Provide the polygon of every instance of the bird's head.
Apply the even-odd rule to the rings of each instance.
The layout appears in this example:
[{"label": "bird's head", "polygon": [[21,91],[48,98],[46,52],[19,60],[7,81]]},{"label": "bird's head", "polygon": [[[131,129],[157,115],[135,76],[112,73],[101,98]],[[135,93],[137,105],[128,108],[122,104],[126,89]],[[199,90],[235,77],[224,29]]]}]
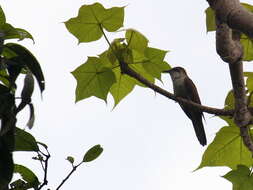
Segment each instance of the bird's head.
[{"label": "bird's head", "polygon": [[163,71],[163,73],[169,73],[172,79],[172,80],[180,78],[183,78],[187,76],[187,74],[184,68],[180,67],[175,67],[169,70]]}]

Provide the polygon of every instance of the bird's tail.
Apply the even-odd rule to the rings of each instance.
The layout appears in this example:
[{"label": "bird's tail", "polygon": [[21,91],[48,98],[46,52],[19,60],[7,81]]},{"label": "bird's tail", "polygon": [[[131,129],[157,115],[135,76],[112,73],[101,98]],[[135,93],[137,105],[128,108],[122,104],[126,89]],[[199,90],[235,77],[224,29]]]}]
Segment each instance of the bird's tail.
[{"label": "bird's tail", "polygon": [[205,146],[207,143],[206,135],[205,132],[202,120],[202,117],[201,119],[193,120],[192,121],[196,136],[197,136],[198,140],[202,146]]}]

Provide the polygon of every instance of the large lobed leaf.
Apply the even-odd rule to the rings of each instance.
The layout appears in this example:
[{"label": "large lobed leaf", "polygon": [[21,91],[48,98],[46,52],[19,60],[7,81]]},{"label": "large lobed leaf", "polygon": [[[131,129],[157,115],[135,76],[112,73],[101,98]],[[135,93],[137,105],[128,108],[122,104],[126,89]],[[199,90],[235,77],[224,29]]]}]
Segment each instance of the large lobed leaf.
[{"label": "large lobed leaf", "polygon": [[109,9],[105,9],[100,3],[95,3],[91,5],[83,5],[79,10],[78,16],[74,18],[72,18],[65,22],[65,25],[70,33],[71,33],[78,39],[79,43],[84,42],[88,42],[95,41],[101,38],[103,34],[101,28],[101,27],[106,29],[107,31],[112,32],[116,31],[123,26],[124,16],[124,7],[114,7]]},{"label": "large lobed leaf", "polygon": [[171,68],[169,64],[168,66],[168,63],[164,61],[165,56],[167,52],[168,51],[160,50],[161,49],[152,48],[148,47],[147,49],[146,47],[144,54],[147,59],[147,61],[143,63],[143,66],[146,71],[154,77],[160,80],[161,80],[161,73],[166,70],[168,70]]},{"label": "large lobed leaf", "polygon": [[253,189],[253,178],[251,170],[247,167],[243,165],[238,165],[236,169],[229,172],[225,175],[221,177],[223,177],[228,180],[233,184],[233,190],[248,190]]},{"label": "large lobed leaf", "polygon": [[252,166],[253,162],[253,160],[250,151],[246,148],[240,135],[240,132],[238,127],[233,127],[229,126],[231,127],[224,127],[220,129],[212,143],[209,145],[204,154],[200,165],[197,169],[199,169],[208,166],[226,166],[231,168],[232,169],[236,169],[237,165],[240,164],[248,166]]},{"label": "large lobed leaf", "polygon": [[126,30],[125,36],[127,41],[128,47],[131,49],[133,49],[142,53],[144,53],[144,51],[146,48],[148,44],[148,40],[144,35],[137,31],[133,29],[130,29]]},{"label": "large lobed leaf", "polygon": [[[76,96],[76,102],[83,99],[93,96],[106,100],[109,90],[114,99],[115,106],[125,97],[131,92],[136,84],[145,87],[145,85],[121,72],[119,62],[123,62],[136,72],[154,84],[156,78],[160,80],[162,71],[170,69],[170,67],[164,60],[167,51],[149,47],[147,38],[139,32],[133,29],[126,29],[125,38],[117,38],[110,44],[110,48],[106,51],[99,55],[99,57],[89,57],[86,63],[80,66],[75,71],[71,72],[77,81]],[[102,35],[102,27],[109,31],[114,31],[123,25],[123,17],[124,15],[123,8],[117,8],[105,9],[99,2],[91,5],[85,5],[80,8],[78,16],[69,20],[65,23],[70,32],[74,34],[79,40],[79,42],[87,42],[99,39]]]},{"label": "large lobed leaf", "polygon": [[122,74],[120,68],[118,67],[112,71],[114,72],[114,73],[116,77],[117,82],[113,84],[110,90],[110,92],[112,95],[114,99],[114,107],[125,97],[133,90],[135,85],[136,85],[136,80],[131,77],[127,75]]},{"label": "large lobed leaf", "polygon": [[76,102],[89,97],[94,96],[95,96],[106,101],[107,95],[109,91],[112,84],[116,82],[116,79],[114,74],[111,69],[104,67],[99,58],[95,57],[88,57],[88,59],[85,64],[83,64],[73,71],[72,74],[76,79],[77,80],[76,95]]}]

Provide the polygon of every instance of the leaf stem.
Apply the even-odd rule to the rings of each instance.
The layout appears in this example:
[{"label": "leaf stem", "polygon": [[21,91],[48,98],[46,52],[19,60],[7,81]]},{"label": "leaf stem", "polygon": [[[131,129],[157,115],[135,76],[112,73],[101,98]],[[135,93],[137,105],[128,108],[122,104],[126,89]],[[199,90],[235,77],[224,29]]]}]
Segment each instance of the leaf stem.
[{"label": "leaf stem", "polygon": [[105,33],[103,29],[102,24],[99,24],[99,27],[106,41],[113,53],[117,59],[119,62],[120,60],[117,55],[110,42]]}]

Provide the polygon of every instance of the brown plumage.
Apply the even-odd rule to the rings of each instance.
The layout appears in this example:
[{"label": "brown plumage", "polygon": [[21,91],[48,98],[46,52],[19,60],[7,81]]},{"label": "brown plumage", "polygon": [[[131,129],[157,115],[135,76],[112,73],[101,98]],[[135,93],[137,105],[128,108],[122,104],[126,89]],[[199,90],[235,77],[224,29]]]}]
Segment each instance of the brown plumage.
[{"label": "brown plumage", "polygon": [[[192,81],[187,75],[186,71],[181,67],[176,67],[164,72],[165,73],[169,73],[172,79],[173,85],[174,93],[176,96],[184,98],[200,104],[202,104],[201,103],[196,87]],[[206,145],[207,142],[203,124],[202,120],[203,114],[202,112],[189,105],[184,105],[179,103],[184,112],[192,122],[196,136],[197,136],[198,140],[202,146]]]}]

